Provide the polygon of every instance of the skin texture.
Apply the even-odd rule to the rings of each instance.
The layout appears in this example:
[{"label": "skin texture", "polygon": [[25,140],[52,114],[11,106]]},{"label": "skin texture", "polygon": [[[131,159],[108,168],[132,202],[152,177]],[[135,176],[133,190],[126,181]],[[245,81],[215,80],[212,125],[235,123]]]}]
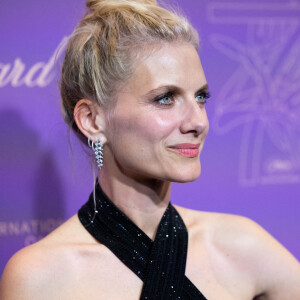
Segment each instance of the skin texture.
[{"label": "skin texture", "polygon": [[[85,98],[77,104],[75,111],[76,123],[84,135],[100,138],[104,145],[105,164],[99,175],[100,184],[112,201],[136,224],[153,240],[158,224],[169,202],[171,181],[188,182],[194,180],[200,175],[201,169],[199,157],[187,157],[171,147],[184,143],[199,144],[199,154],[208,131],[208,122],[204,104],[200,101],[197,93],[207,82],[197,53],[192,46],[184,44],[167,44],[159,47],[144,59],[139,61],[137,70],[133,76],[119,91],[116,105],[109,111],[105,111]],[[189,231],[189,242],[186,272],[187,277],[197,286],[208,299],[266,299],[279,300],[300,299],[300,267],[295,258],[259,226],[247,218],[222,214],[199,212],[176,206]],[[74,216],[44,239],[37,243],[18,252],[8,263],[2,278],[0,288],[0,299],[139,299],[143,284],[140,279],[121,262],[104,246],[95,241],[87,232],[79,222],[78,217]],[[157,101],[157,96],[170,91],[160,87],[168,85],[177,87],[174,95]]]}]

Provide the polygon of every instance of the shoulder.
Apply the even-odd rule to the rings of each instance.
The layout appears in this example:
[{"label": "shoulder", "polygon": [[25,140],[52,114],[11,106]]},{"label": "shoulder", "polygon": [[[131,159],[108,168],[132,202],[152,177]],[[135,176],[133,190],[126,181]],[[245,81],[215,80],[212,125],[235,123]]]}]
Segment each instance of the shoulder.
[{"label": "shoulder", "polygon": [[249,252],[249,255],[255,256],[255,252],[269,249],[275,253],[280,252],[281,254],[288,253],[288,251],[266,231],[258,224],[249,218],[237,215],[219,213],[205,212],[197,211],[176,206],[176,207],[182,216],[189,230],[191,228],[191,234],[196,236],[202,234],[214,247],[226,252],[231,253],[237,252],[240,253],[245,253]]},{"label": "shoulder", "polygon": [[54,271],[56,262],[54,258],[55,254],[53,254],[49,247],[43,247],[39,243],[27,247],[19,251],[8,261],[1,279],[0,286],[0,298],[5,300],[14,299],[35,299],[42,298],[40,292],[46,288],[46,283],[50,282],[51,275]]},{"label": "shoulder", "polygon": [[253,253],[254,248],[259,248],[262,244],[259,242],[266,243],[264,242],[271,237],[256,223],[250,219],[242,216],[227,214],[198,211],[177,206],[176,208],[182,217],[188,229],[191,240],[195,239],[205,243],[208,247],[212,247],[220,251],[228,254],[238,252],[236,253],[246,252]]},{"label": "shoulder", "polygon": [[81,233],[81,228],[77,224],[77,219],[73,217],[60,227],[48,236],[40,241],[17,252],[8,262],[3,273],[0,283],[0,299],[6,300],[15,299],[48,299],[55,298],[54,294],[62,283],[67,284],[75,275],[75,266],[74,261],[80,261],[80,256],[86,255],[86,249],[90,249],[89,245],[93,244],[93,240],[85,232]]},{"label": "shoulder", "polygon": [[257,291],[271,299],[300,299],[300,265],[296,258],[274,238],[258,224],[250,219],[241,216],[225,215],[221,215],[217,216],[213,228],[214,235],[212,240],[217,249],[238,269],[240,273],[244,272],[252,279]]},{"label": "shoulder", "polygon": [[186,224],[191,230],[191,240],[195,240],[199,243],[204,243],[211,254],[213,260],[217,261],[219,265],[222,264],[225,268],[233,270],[242,276],[246,275],[251,278],[256,290],[267,295],[272,299],[293,299],[300,298],[300,263],[275,239],[259,225],[251,219],[241,216],[217,213],[201,212],[179,208],[183,218],[189,218]]}]

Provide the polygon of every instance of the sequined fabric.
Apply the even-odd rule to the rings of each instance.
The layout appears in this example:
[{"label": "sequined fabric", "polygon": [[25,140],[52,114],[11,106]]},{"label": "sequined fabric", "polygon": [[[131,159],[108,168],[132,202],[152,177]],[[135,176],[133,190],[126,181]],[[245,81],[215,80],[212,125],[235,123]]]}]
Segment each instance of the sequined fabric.
[{"label": "sequined fabric", "polygon": [[110,249],[114,254],[144,282],[143,288],[140,299],[154,300],[159,299],[206,299],[194,285],[185,275],[186,258],[187,254],[188,233],[185,225],[181,217],[170,202],[159,224],[154,242],[123,213],[114,205],[104,193],[97,182],[95,191],[96,205],[96,210],[94,203],[93,192],[90,196],[88,201],[78,212],[79,219],[88,232],[100,242]]}]

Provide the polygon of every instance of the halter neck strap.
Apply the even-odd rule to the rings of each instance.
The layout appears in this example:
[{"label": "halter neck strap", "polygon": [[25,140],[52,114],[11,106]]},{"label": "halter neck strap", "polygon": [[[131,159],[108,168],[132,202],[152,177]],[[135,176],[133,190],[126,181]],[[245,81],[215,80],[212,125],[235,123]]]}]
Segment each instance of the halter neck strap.
[{"label": "halter neck strap", "polygon": [[154,241],[153,241],[120,210],[114,204],[105,194],[97,181],[95,189],[96,208],[95,206],[93,193],[91,193],[88,201],[78,212],[79,219],[88,232],[96,239],[107,247],[130,269],[144,282],[143,288],[140,299],[187,299],[202,300],[206,299],[194,285],[185,275],[188,239],[188,233],[185,225],[182,219],[170,202],[162,217]]}]

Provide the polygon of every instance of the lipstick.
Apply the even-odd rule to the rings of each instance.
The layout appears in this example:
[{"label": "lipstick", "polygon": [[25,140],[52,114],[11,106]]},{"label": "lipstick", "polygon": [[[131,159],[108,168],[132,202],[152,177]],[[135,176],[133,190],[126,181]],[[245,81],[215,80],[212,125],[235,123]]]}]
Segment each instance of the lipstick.
[{"label": "lipstick", "polygon": [[170,147],[171,150],[178,153],[183,156],[193,158],[193,157],[197,157],[199,154],[199,148],[200,144],[182,143],[183,144],[178,144]]}]

